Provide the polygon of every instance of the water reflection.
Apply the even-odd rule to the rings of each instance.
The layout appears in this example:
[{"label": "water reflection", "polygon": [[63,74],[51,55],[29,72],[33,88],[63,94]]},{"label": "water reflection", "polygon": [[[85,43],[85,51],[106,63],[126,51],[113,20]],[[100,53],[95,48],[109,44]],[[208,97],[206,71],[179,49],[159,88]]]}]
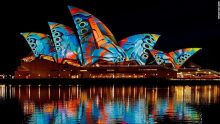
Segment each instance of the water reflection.
[{"label": "water reflection", "polygon": [[29,85],[25,86],[10,86],[0,85],[0,97],[3,99],[18,98],[21,103],[22,103],[24,115],[27,119],[28,123],[46,124],[53,123],[58,124],[81,123],[152,123],[165,122],[163,121],[180,123],[184,122],[191,123],[202,123],[202,112],[197,110],[193,105],[211,104],[220,103],[220,86],[216,85],[198,86],[179,86],[157,87],[135,86],[82,86],[78,85],[62,86],[33,86]]}]

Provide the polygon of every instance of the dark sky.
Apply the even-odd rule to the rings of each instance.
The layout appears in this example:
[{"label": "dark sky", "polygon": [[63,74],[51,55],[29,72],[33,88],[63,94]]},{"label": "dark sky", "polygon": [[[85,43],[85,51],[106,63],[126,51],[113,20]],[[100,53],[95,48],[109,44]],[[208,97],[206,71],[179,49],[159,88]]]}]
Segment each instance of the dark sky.
[{"label": "dark sky", "polygon": [[0,66],[0,72],[7,72],[14,71],[19,63],[19,59],[28,55],[31,50],[25,40],[18,34],[21,32],[35,32],[50,33],[47,23],[49,21],[59,22],[73,27],[74,25],[70,14],[67,8],[67,5],[72,5],[85,10],[94,15],[107,25],[118,41],[124,38],[135,34],[144,33],[153,33],[162,34],[156,45],[155,49],[163,50],[168,52],[177,49],[188,47],[201,47],[204,49],[198,53],[190,60],[206,68],[212,68],[220,70],[219,50],[220,34],[220,20],[217,19],[218,12],[217,7],[217,1],[213,0],[135,0],[131,1],[121,0],[111,0],[107,1],[103,0],[20,0],[16,2],[12,1],[2,4],[5,8],[1,9],[3,25],[1,39],[1,53],[2,57]]}]

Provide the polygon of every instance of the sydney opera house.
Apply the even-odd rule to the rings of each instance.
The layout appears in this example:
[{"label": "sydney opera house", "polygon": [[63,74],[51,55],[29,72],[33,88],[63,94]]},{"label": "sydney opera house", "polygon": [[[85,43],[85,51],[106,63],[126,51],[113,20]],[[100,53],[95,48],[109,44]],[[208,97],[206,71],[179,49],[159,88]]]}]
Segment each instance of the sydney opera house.
[{"label": "sydney opera house", "polygon": [[32,32],[26,32],[21,34],[27,42],[32,51],[29,56],[23,58],[15,73],[15,78],[19,79],[28,78],[102,78],[147,78],[151,77],[166,78],[177,78],[183,65],[187,60],[202,48],[184,48],[165,53],[164,51],[153,49],[160,35],[156,34],[137,34],[123,39],[117,42],[116,39],[109,29],[97,18],[91,14],[81,9],[72,6],[68,6],[70,12],[74,23],[76,27],[71,27],[55,22],[48,22],[51,32],[48,34]]}]

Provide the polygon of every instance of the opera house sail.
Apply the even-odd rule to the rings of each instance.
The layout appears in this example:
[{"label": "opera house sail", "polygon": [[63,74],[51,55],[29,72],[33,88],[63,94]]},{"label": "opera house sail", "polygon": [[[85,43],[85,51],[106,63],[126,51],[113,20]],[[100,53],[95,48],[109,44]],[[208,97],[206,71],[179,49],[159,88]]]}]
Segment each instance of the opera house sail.
[{"label": "opera house sail", "polygon": [[149,56],[149,51],[152,50],[156,43],[160,35],[154,34],[139,34],[137,35],[131,36],[123,39],[120,41],[119,42],[120,47],[122,47],[125,51],[130,61],[131,60],[135,60],[140,65],[145,65]]},{"label": "opera house sail", "polygon": [[[36,78],[36,76],[44,78],[77,78],[81,77],[90,78],[97,78],[101,73],[105,73],[105,77],[119,78],[128,77],[144,78],[147,77],[168,77],[164,74],[170,73],[171,77],[169,78],[175,78],[177,75],[177,70],[181,68],[188,59],[202,48],[188,48],[176,50],[168,53],[159,50],[155,50],[154,48],[160,36],[159,34],[152,34],[146,33],[133,35],[118,41],[116,39],[113,34],[106,25],[93,15],[83,10],[73,6],[68,6],[75,27],[71,27],[64,24],[60,24],[59,22],[48,22],[51,32],[48,32],[49,35],[41,33],[29,32],[21,34],[26,40],[32,51],[32,56],[26,57],[21,60],[23,60],[16,73],[16,78]],[[166,66],[166,64],[172,65],[171,67]],[[156,64],[152,64],[153,61]],[[150,61],[152,61],[150,65]]]},{"label": "opera house sail", "polygon": [[115,44],[116,42],[114,37],[108,28],[100,21],[95,17],[88,13],[82,10],[75,7],[69,6],[69,9],[71,13],[73,19],[76,26],[77,31],[79,38],[82,50],[83,60],[85,62],[81,63],[84,65],[93,64],[99,60],[99,59],[108,61],[117,62],[124,61],[126,57],[126,55],[123,49],[119,47]]},{"label": "opera house sail", "polygon": [[67,63],[72,65],[79,66],[81,62],[82,63],[80,45],[77,39],[77,37],[75,33],[74,33],[72,28],[69,27],[62,24],[57,23],[53,22],[48,22],[50,28],[54,43],[57,53],[57,62],[60,63]]}]

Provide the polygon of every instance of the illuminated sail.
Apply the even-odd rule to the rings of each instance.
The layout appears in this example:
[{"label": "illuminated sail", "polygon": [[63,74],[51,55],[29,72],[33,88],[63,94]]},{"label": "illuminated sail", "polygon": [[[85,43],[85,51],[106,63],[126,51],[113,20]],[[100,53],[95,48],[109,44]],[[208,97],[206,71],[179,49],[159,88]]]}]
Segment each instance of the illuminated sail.
[{"label": "illuminated sail", "polygon": [[141,65],[145,65],[147,60],[149,57],[149,53],[148,51],[153,49],[154,45],[155,47],[156,42],[158,39],[160,35],[154,34],[138,34],[126,38],[120,41],[119,42],[120,47],[125,51],[130,61],[131,60],[135,60]]},{"label": "illuminated sail", "polygon": [[75,62],[80,61],[82,64],[82,61],[80,47],[78,39],[76,37],[75,33],[74,33],[72,28],[69,27],[62,24],[57,23],[53,22],[49,22],[48,24],[49,24],[53,38],[53,39],[57,53],[58,57],[58,63],[63,63],[64,61]]},{"label": "illuminated sail", "polygon": [[112,55],[114,54],[112,54],[108,51],[102,48],[98,49],[95,49],[90,60],[88,60],[86,64],[91,65],[89,64],[93,64],[99,60],[102,60],[116,62],[113,60],[116,60],[118,58]]},{"label": "illuminated sail", "polygon": [[77,31],[80,41],[80,43],[82,51],[83,65],[85,65],[91,60],[93,51],[96,49],[96,45],[94,36],[93,35],[92,30],[89,24],[88,20],[89,16],[84,15],[80,14],[75,14],[77,15],[72,15],[72,17],[76,26]]},{"label": "illuminated sail", "polygon": [[[128,37],[119,41],[119,46],[110,30],[98,19],[94,16],[87,12],[76,7],[68,6],[77,31],[78,37],[73,31],[73,29],[65,25],[53,22],[49,22],[49,24],[53,38],[53,41],[48,34],[29,32],[31,33],[21,33],[27,41],[33,52],[34,56],[53,61],[60,63],[67,63],[74,66],[87,65],[94,64],[100,60],[104,60],[109,64],[110,62],[117,63],[126,61],[130,61],[136,63],[132,60],[134,60],[140,65],[145,65],[149,58],[150,53],[152,54],[156,61],[159,65],[164,64],[171,63],[174,68],[179,68],[194,54],[202,48],[188,48],[177,50],[173,52],[167,53],[153,49],[160,35],[156,34],[139,34]],[[25,58],[24,61],[32,61],[33,57]],[[103,64],[106,62],[99,61]],[[128,62],[120,63],[121,64],[125,64]]]},{"label": "illuminated sail", "polygon": [[83,10],[76,7],[70,6],[68,6],[69,9],[71,13],[71,15],[74,15],[81,14],[85,16],[91,16],[94,20],[98,26],[102,34],[110,38],[110,40],[114,42],[116,45],[117,43],[117,41],[116,41],[114,36],[111,31],[107,28],[108,27],[97,18],[93,15]]},{"label": "illuminated sail", "polygon": [[[114,48],[111,44],[106,44],[105,46],[110,48],[108,49],[101,48],[99,49],[95,49],[92,55],[93,58],[92,61],[93,62],[100,60],[110,61],[114,63],[122,62],[126,60],[127,58],[127,56],[123,50],[124,49],[119,48],[121,47],[115,46]],[[104,37],[107,39],[108,41],[108,37]]]},{"label": "illuminated sail", "polygon": [[165,53],[165,52],[153,49],[152,51],[151,49],[151,53],[155,59],[155,60],[158,65],[167,64],[168,64],[168,63],[173,65],[174,67],[174,64],[173,59],[168,55],[170,54]]},{"label": "illuminated sail", "polygon": [[[44,57],[42,58],[47,59],[51,61],[54,61],[55,58],[55,61],[57,57],[54,44],[52,40],[49,35],[41,33],[29,32],[27,33],[21,33],[21,35],[25,38],[29,45],[35,56],[36,57]],[[52,60],[51,58],[52,56]]]},{"label": "illuminated sail", "polygon": [[97,58],[98,56],[101,59],[108,61],[111,61],[115,63],[119,62],[123,62],[126,58],[127,57],[126,54],[123,49],[114,44],[114,42],[112,42],[110,38],[102,34],[98,27],[93,18],[90,17],[88,20],[90,25],[92,29],[93,35],[95,39],[97,49],[94,51],[92,56]]},{"label": "illuminated sail", "polygon": [[[126,55],[124,51],[121,48],[114,44],[114,42],[110,40],[110,38],[102,33],[97,25],[94,20],[94,19],[91,14],[85,13],[74,12],[80,10],[73,8],[75,9],[70,9],[74,22],[76,26],[77,32],[79,36],[81,46],[82,50],[84,65],[91,64],[92,64],[99,60],[99,59],[103,59],[108,61],[117,62],[121,62],[125,60],[126,59]],[[111,53],[113,57],[111,58],[106,59]]]},{"label": "illuminated sail", "polygon": [[182,49],[176,50],[172,52],[167,53],[173,58],[174,63],[175,61],[175,66],[177,69],[181,67],[187,60],[197,52],[202,49],[200,48],[186,48]]}]

